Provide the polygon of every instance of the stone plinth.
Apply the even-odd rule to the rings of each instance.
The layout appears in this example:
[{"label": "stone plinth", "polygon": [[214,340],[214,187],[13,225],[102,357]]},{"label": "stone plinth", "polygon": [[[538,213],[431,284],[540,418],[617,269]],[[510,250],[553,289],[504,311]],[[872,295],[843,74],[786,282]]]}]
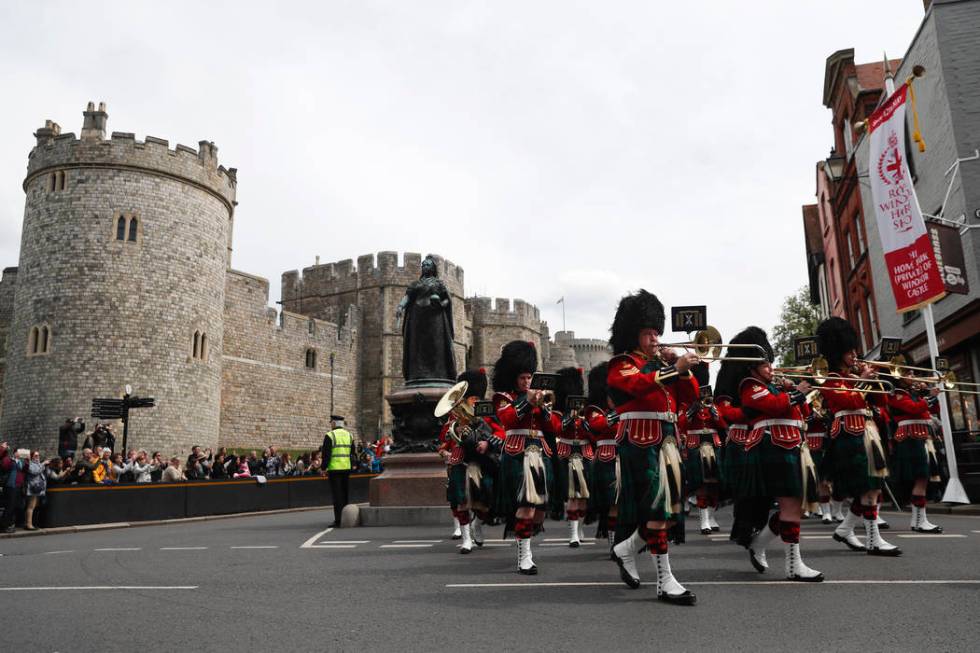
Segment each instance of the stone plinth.
[{"label": "stone plinth", "polygon": [[442,421],[434,416],[435,406],[444,394],[451,388],[454,382],[434,380],[422,382],[412,382],[385,397],[391,409],[394,419],[394,452],[399,453],[434,452],[437,445],[437,440]]},{"label": "stone plinth", "polygon": [[417,453],[415,454],[394,454],[384,458],[384,472],[379,476],[371,479],[369,486],[369,502],[372,507],[446,506],[446,489],[447,477],[446,466],[440,456],[434,453]]}]

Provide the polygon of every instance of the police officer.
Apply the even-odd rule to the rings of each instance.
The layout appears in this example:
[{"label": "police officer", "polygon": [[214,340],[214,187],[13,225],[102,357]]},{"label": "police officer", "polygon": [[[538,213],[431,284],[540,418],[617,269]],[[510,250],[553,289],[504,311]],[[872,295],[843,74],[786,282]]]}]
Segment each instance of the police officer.
[{"label": "police officer", "polygon": [[349,498],[349,480],[351,469],[351,453],[353,445],[352,435],[344,427],[344,417],[336,415],[331,415],[331,431],[326,434],[322,447],[323,460],[325,464],[331,488],[334,514],[334,521],[332,526],[336,528],[340,526],[341,513]]}]

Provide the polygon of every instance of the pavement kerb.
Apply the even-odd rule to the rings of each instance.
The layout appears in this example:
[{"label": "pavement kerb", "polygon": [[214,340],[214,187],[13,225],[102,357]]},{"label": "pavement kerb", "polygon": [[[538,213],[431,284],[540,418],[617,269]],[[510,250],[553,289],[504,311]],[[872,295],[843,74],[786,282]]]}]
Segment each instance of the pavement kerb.
[{"label": "pavement kerb", "polygon": [[0,534],[0,539],[87,532],[102,530],[196,522],[246,517],[332,509],[331,505],[318,506],[227,514],[133,522],[123,522],[70,526],[40,529],[32,531],[20,530],[13,533]]}]

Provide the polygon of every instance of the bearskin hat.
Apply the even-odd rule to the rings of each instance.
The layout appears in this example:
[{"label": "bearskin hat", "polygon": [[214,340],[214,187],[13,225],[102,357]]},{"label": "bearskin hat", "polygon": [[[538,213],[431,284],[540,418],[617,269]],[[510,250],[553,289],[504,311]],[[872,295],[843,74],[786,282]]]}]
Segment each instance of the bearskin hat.
[{"label": "bearskin hat", "polygon": [[558,370],[559,380],[555,395],[555,405],[558,410],[563,411],[567,411],[566,401],[569,396],[580,395],[584,395],[584,382],[582,369],[575,367],[568,367]]},{"label": "bearskin hat", "polygon": [[607,406],[607,386],[608,366],[608,362],[604,362],[591,369],[588,375],[588,403],[604,410]]},{"label": "bearskin hat", "polygon": [[710,374],[708,362],[702,361],[690,370],[700,386],[710,385]]},{"label": "bearskin hat", "polygon": [[735,378],[737,362],[723,361],[715,380],[715,384],[713,394],[714,398],[727,397],[734,400],[738,393],[738,384],[742,379]]},{"label": "bearskin hat", "polygon": [[639,330],[646,328],[653,328],[662,334],[665,320],[664,306],[657,297],[641,288],[638,292],[625,296],[620,300],[614,320],[610,329],[611,335],[609,341],[614,353],[618,354],[631,352],[637,348]]},{"label": "bearskin hat", "polygon": [[488,382],[485,369],[481,368],[474,370],[466,370],[459,374],[457,378],[457,382],[466,381],[468,385],[465,397],[476,397],[480,400],[484,399],[486,393]]},{"label": "bearskin hat", "polygon": [[537,369],[537,352],[533,343],[516,339],[504,345],[499,358],[495,364],[492,379],[493,389],[498,392],[515,392],[517,384],[517,377],[523,373],[534,373]]},{"label": "bearskin hat", "polygon": [[[731,339],[731,344],[749,344],[758,345],[765,353],[765,358],[772,363],[774,359],[774,353],[765,331],[755,326],[749,326]],[[731,362],[730,380],[726,381],[728,391],[727,395],[733,399],[733,403],[738,404],[738,386],[742,380],[750,376],[753,369],[759,364],[751,362]],[[737,348],[732,350],[732,356],[747,357],[756,357],[760,355],[757,349]],[[721,383],[715,383],[719,390],[724,389]]]},{"label": "bearskin hat", "polygon": [[832,317],[819,324],[816,331],[819,352],[827,361],[831,372],[841,368],[844,354],[850,350],[859,348],[859,340],[858,335],[852,325],[847,321],[839,317]]}]

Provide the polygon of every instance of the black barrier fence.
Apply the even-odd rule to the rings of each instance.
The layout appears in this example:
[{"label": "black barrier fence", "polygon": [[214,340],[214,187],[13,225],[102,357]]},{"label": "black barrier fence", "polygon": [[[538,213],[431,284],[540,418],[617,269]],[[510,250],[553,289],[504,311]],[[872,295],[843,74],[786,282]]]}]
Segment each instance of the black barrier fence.
[{"label": "black barrier fence", "polygon": [[[192,481],[177,483],[125,484],[113,485],[82,485],[50,487],[37,524],[46,528],[107,523],[132,522],[332,505],[332,497],[328,479],[320,476],[298,477],[272,478],[261,484],[254,479]],[[350,481],[350,503],[367,502],[369,481],[378,474],[352,474]]]}]

